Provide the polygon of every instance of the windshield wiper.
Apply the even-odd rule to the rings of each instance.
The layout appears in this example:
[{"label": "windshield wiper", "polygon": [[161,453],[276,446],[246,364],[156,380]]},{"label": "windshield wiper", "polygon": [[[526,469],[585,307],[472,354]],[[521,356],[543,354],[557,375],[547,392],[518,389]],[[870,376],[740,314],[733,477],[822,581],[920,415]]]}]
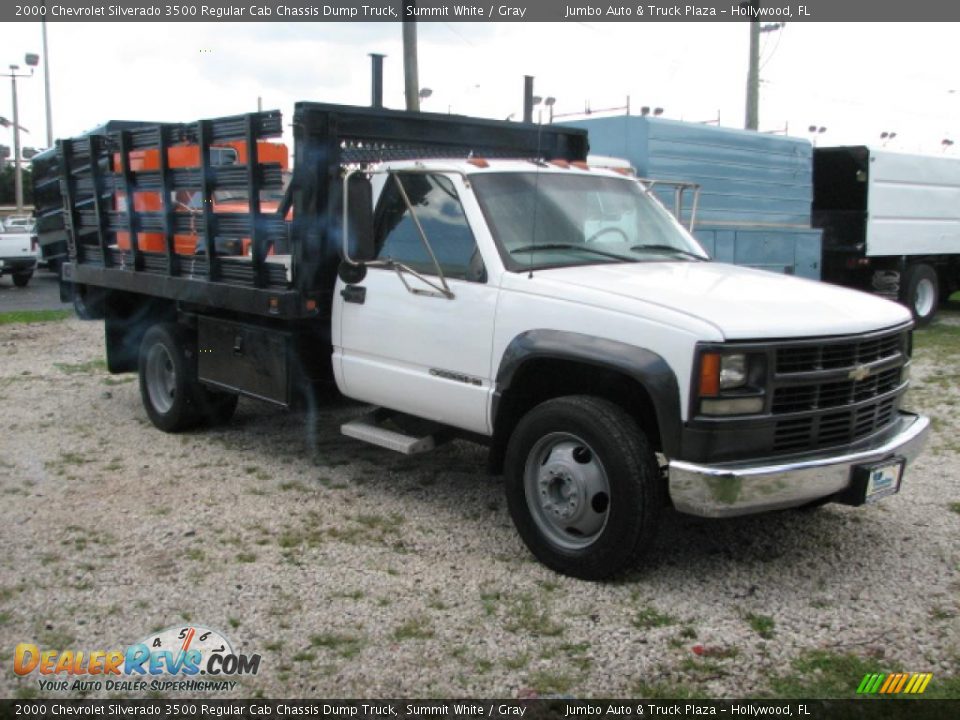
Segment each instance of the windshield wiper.
[{"label": "windshield wiper", "polygon": [[530,252],[545,250],[580,250],[597,255],[623,261],[636,262],[636,258],[627,257],[578,244],[568,243],[544,243],[527,245],[509,250],[511,254]]},{"label": "windshield wiper", "polygon": [[702,261],[707,260],[702,255],[670,245],[664,244],[640,244],[630,247],[631,251],[651,250],[658,251],[668,251],[673,252]]}]

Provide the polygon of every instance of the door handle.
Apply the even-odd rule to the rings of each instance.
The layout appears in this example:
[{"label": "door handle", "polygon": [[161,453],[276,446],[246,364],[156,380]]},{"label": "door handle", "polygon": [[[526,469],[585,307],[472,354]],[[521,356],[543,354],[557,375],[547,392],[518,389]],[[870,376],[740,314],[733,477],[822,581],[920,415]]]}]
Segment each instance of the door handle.
[{"label": "door handle", "polygon": [[364,286],[352,285],[348,285],[341,290],[341,295],[344,299],[345,302],[363,304],[365,301],[366,288]]}]

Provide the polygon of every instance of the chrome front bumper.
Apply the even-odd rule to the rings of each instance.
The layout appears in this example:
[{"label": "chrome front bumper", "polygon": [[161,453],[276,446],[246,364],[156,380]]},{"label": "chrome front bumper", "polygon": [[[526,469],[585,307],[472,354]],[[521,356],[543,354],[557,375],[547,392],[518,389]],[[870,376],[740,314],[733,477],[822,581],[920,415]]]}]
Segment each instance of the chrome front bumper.
[{"label": "chrome front bumper", "polygon": [[706,517],[728,517],[799,506],[845,490],[851,483],[853,466],[885,459],[894,455],[906,458],[908,463],[918,455],[926,442],[930,423],[927,417],[901,411],[896,435],[876,446],[841,455],[809,457],[773,465],[730,464],[707,466],[680,461],[669,461],[669,492],[675,508],[681,512]]}]

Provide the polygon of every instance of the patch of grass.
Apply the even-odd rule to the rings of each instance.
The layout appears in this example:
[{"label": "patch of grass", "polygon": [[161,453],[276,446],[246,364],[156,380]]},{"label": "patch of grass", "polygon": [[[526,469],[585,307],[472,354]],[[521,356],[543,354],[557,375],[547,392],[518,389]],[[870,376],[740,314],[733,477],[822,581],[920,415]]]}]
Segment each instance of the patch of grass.
[{"label": "patch of grass", "polygon": [[651,607],[646,607],[639,611],[631,620],[632,625],[639,629],[650,629],[678,624],[678,619],[675,617],[666,613],[662,613]]},{"label": "patch of grass", "polygon": [[400,642],[408,640],[422,640],[431,639],[435,635],[432,625],[428,619],[424,617],[416,617],[406,621],[393,630],[392,636],[395,641]]},{"label": "patch of grass", "polygon": [[205,559],[205,555],[204,551],[200,548],[192,547],[185,552],[185,556],[189,559],[195,561],[202,561]]},{"label": "patch of grass", "polygon": [[771,679],[770,686],[773,696],[779,698],[808,698],[812,699],[833,698],[850,698],[855,697],[857,687],[866,674],[885,671],[877,661],[864,659],[851,653],[836,653],[820,650],[806,652],[793,661],[791,671],[785,675]]},{"label": "patch of grass", "polygon": [[359,636],[349,634],[333,633],[322,633],[310,636],[310,642],[312,647],[320,647],[328,649],[335,653],[340,657],[347,659],[352,658],[359,654],[366,644],[365,639]]},{"label": "patch of grass", "polygon": [[53,363],[53,366],[62,372],[69,375],[76,374],[87,374],[95,372],[107,371],[106,361],[101,358],[80,363]]},{"label": "patch of grass", "polygon": [[312,662],[316,659],[316,655],[313,653],[305,650],[297,653],[293,655],[292,660],[296,662]]},{"label": "patch of grass", "polygon": [[950,609],[937,606],[931,609],[929,615],[932,620],[939,621],[947,620],[956,617],[957,613]]},{"label": "patch of grass", "polygon": [[760,614],[748,613],[744,618],[747,622],[753,631],[757,633],[761,638],[770,639],[774,638],[775,622],[771,616]]},{"label": "patch of grass", "polygon": [[941,676],[935,673],[924,693],[923,697],[927,699],[951,699],[955,700],[960,697],[960,676]]},{"label": "patch of grass", "polygon": [[23,310],[21,311],[12,311],[0,313],[0,325],[13,324],[24,324],[62,321],[75,315],[72,310]]},{"label": "patch of grass", "polygon": [[478,674],[485,674],[492,670],[494,663],[488,659],[482,658],[475,659],[473,664],[475,673]]},{"label": "patch of grass", "polygon": [[287,491],[306,492],[310,489],[305,484],[298,480],[293,481],[287,481],[280,483],[279,488],[282,491]]},{"label": "patch of grass", "polygon": [[375,514],[357,514],[349,518],[351,524],[344,528],[328,528],[327,533],[332,539],[351,544],[365,544],[386,545],[397,549],[397,538],[400,527],[404,521],[403,517],[397,514],[387,516]]},{"label": "patch of grass", "polygon": [[951,511],[955,513],[960,514],[960,502],[954,502],[949,504],[949,506],[948,506]]},{"label": "patch of grass", "polygon": [[119,378],[107,377],[102,380],[103,384],[109,386],[115,386],[119,385],[126,384],[133,382],[138,378],[129,375]]},{"label": "patch of grass", "polygon": [[935,321],[925,328],[920,328],[914,332],[914,350],[931,352],[936,355],[951,356],[955,357],[960,350],[960,329],[953,325],[947,323]]},{"label": "patch of grass", "polygon": [[228,617],[227,620],[228,623],[232,629],[236,629],[240,626],[241,622],[238,618],[232,617]]},{"label": "patch of grass", "polygon": [[573,680],[570,676],[550,670],[539,670],[528,675],[527,683],[541,694],[558,694],[567,693],[573,685]]},{"label": "patch of grass", "polygon": [[248,552],[243,552],[236,555],[236,560],[241,563],[254,563],[257,559],[256,554]]},{"label": "patch of grass", "polygon": [[490,616],[495,615],[498,606],[503,597],[499,591],[482,591],[480,596],[485,615]]},{"label": "patch of grass", "polygon": [[70,648],[75,642],[75,636],[67,632],[58,630],[52,630],[41,633],[40,638],[42,645],[49,648],[60,649]]},{"label": "patch of grass", "polygon": [[27,685],[18,685],[18,686],[15,692],[15,698],[22,700],[31,700],[39,697],[40,695],[38,688]]},{"label": "patch of grass", "polygon": [[705,693],[701,693],[687,685],[682,685],[665,682],[650,683],[646,681],[639,681],[632,686],[633,696],[639,699],[659,700],[668,699],[691,699],[708,697]]},{"label": "patch of grass", "polygon": [[539,637],[554,637],[562,635],[565,627],[555,622],[550,616],[549,609],[540,605],[530,595],[521,595],[505,609],[504,628],[508,631],[514,633],[525,633]]},{"label": "patch of grass", "polygon": [[520,670],[526,667],[529,663],[530,659],[529,655],[525,653],[522,653],[512,657],[504,659],[503,663],[506,668],[510,670]]},{"label": "patch of grass", "polygon": [[682,671],[702,680],[717,679],[724,677],[729,674],[719,663],[711,659],[700,659],[693,657],[686,657],[679,666]]}]

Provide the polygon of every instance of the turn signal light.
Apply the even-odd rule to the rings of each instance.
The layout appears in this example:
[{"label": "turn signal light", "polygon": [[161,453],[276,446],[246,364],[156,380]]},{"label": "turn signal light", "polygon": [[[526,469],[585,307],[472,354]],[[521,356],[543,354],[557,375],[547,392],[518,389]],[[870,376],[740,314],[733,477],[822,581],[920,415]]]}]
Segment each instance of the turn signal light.
[{"label": "turn signal light", "polygon": [[721,357],[719,353],[706,353],[701,356],[700,370],[699,393],[700,397],[714,397],[719,394],[720,386],[720,367]]}]

